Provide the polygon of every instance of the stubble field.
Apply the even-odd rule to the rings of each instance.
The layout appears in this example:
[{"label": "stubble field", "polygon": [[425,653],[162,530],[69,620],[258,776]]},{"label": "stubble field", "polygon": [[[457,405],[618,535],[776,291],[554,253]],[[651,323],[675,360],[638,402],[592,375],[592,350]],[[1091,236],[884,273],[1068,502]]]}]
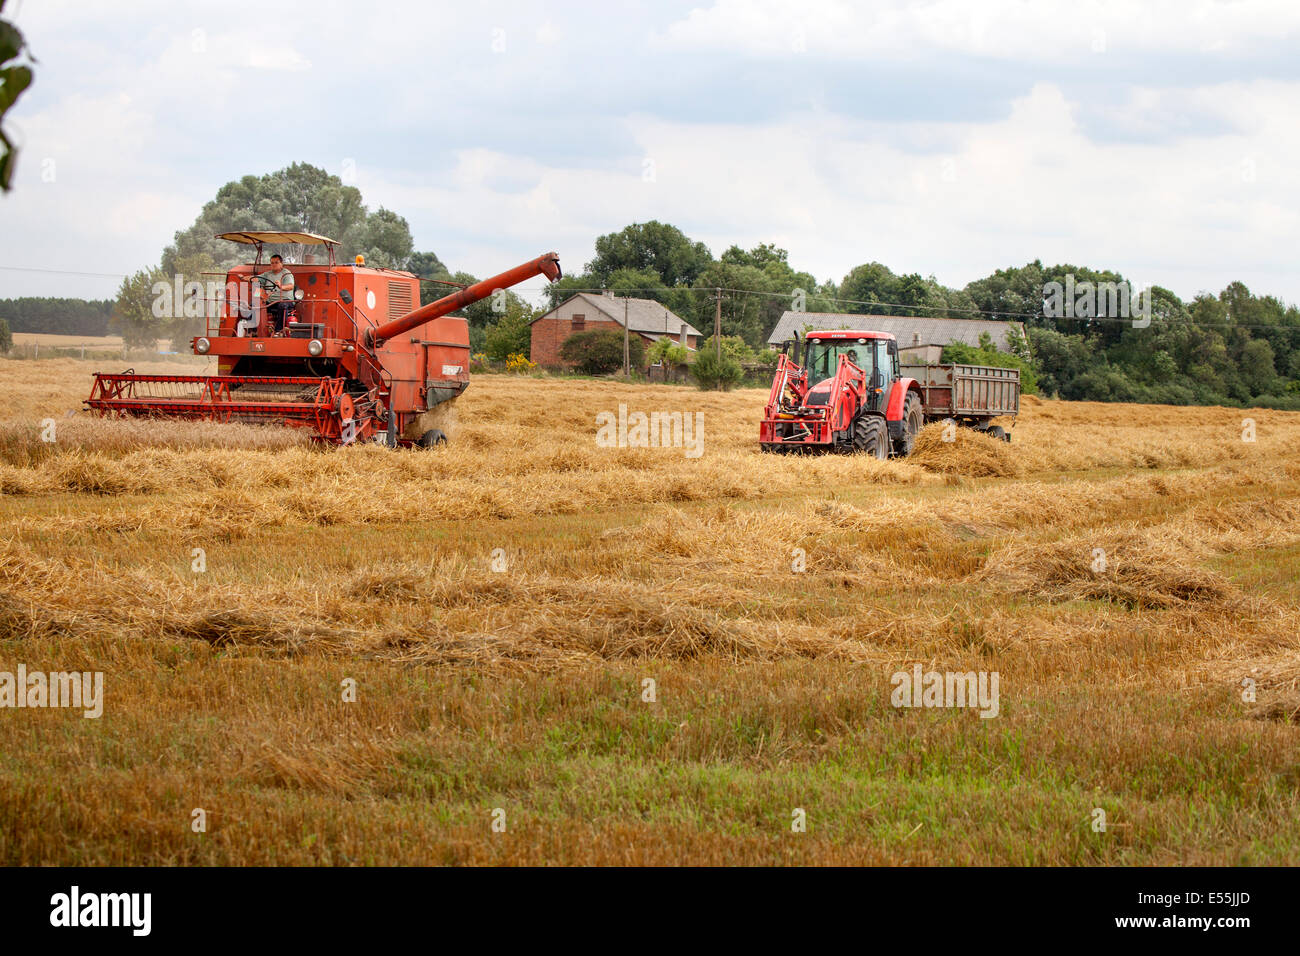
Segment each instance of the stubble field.
[{"label": "stubble field", "polygon": [[[104,713],[0,708],[0,862],[34,864],[805,863],[1292,864],[1300,861],[1300,413],[1026,401],[1009,446],[963,432],[950,444],[933,425],[910,460],[760,455],[754,439],[765,390],[707,393],[671,386],[480,375],[459,402],[451,446],[431,451],[315,448],[291,430],[162,422],[109,422],[77,413],[94,361],[0,361],[0,671],[103,671]],[[701,413],[703,452],[598,446],[596,415],[628,410]],[[893,707],[891,676],[926,671],[998,673],[999,709]]]}]

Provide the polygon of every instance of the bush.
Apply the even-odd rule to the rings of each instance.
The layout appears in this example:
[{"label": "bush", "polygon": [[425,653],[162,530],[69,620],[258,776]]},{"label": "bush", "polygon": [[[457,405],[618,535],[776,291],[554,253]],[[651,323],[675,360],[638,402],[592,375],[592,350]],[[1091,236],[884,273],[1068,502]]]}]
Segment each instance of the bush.
[{"label": "bush", "polygon": [[[571,334],[561,345],[560,354],[564,360],[573,364],[576,370],[584,374],[599,375],[609,374],[623,368],[624,334],[613,329],[595,329]],[[630,365],[633,370],[639,370],[644,364],[644,346],[640,336],[631,336],[629,344]]]},{"label": "bush", "polygon": [[12,334],[8,323],[4,318],[0,318],[0,354],[6,354],[12,349],[13,343]]},{"label": "bush", "polygon": [[[721,343],[721,348],[724,355],[729,355],[742,364],[754,361],[754,354],[742,337],[738,336],[722,336]],[[713,352],[717,350],[714,336],[708,336],[701,344],[698,350],[702,353],[706,351]]]},{"label": "bush", "polygon": [[653,343],[648,352],[648,361],[652,364],[659,364],[664,366],[666,370],[671,371],[687,363],[689,354],[686,348],[673,340],[668,338],[662,338]]},{"label": "bush", "polygon": [[527,356],[519,353],[511,353],[506,360],[506,371],[513,373],[527,373],[537,368],[536,363],[529,360]]},{"label": "bush", "polygon": [[501,316],[496,323],[487,327],[484,334],[483,351],[493,361],[507,361],[512,354],[518,354],[529,357],[531,343],[531,327],[529,323],[530,315],[525,313],[507,314]]},{"label": "bush", "polygon": [[717,389],[728,390],[740,382],[744,374],[741,364],[731,355],[724,351],[720,360],[713,349],[697,353],[697,357],[691,367],[691,373],[700,389]]}]

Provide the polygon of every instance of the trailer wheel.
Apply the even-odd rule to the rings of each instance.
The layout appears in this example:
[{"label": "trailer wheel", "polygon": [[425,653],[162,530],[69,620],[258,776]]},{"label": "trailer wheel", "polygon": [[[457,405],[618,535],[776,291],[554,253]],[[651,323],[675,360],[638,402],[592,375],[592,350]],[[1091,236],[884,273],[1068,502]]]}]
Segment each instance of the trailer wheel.
[{"label": "trailer wheel", "polygon": [[1000,426],[993,426],[987,429],[986,434],[991,438],[1008,442],[1010,441],[1009,434]]},{"label": "trailer wheel", "polygon": [[431,448],[447,444],[447,437],[441,430],[435,429],[430,429],[423,434],[419,440],[418,445],[423,448]]},{"label": "trailer wheel", "polygon": [[867,453],[880,460],[885,460],[889,457],[890,441],[885,420],[874,415],[864,415],[854,423],[852,441],[854,450]]},{"label": "trailer wheel", "polygon": [[912,453],[917,437],[924,423],[922,403],[919,397],[915,392],[909,391],[905,399],[902,418],[904,427],[903,432],[894,448],[895,455],[906,456]]}]

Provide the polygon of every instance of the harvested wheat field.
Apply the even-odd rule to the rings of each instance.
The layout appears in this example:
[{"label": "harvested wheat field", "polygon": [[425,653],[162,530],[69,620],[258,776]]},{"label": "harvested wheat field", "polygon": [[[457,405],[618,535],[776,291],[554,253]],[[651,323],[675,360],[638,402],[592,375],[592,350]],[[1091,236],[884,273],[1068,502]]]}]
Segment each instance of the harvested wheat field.
[{"label": "harvested wheat field", "polygon": [[[314,448],[299,432],[258,427],[101,420],[76,413],[96,363],[71,360],[0,362],[0,671],[102,671],[103,716],[53,709],[6,710],[0,779],[0,861],[9,864],[739,863],[1298,864],[1300,850],[1300,414],[1257,410],[1081,404],[1027,399],[1009,446],[966,431],[947,443],[931,425],[908,461],[760,455],[755,432],[766,390],[711,393],[660,385],[480,375],[457,405],[451,445],[431,451]],[[895,673],[996,673],[997,710],[894,706]],[[629,411],[699,413],[700,447],[602,448],[596,415]]]}]

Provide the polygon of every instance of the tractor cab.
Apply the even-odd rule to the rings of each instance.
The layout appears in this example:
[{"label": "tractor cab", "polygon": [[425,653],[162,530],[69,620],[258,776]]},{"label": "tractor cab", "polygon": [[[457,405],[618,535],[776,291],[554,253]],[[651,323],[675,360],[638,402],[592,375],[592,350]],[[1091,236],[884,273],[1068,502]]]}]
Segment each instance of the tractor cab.
[{"label": "tractor cab", "polygon": [[850,382],[862,381],[868,398],[868,407],[874,411],[883,411],[886,398],[898,376],[898,361],[896,341],[890,333],[846,330],[808,332],[805,341],[805,368],[810,386],[804,405],[831,405],[831,394],[842,358],[848,366],[845,377]]}]

